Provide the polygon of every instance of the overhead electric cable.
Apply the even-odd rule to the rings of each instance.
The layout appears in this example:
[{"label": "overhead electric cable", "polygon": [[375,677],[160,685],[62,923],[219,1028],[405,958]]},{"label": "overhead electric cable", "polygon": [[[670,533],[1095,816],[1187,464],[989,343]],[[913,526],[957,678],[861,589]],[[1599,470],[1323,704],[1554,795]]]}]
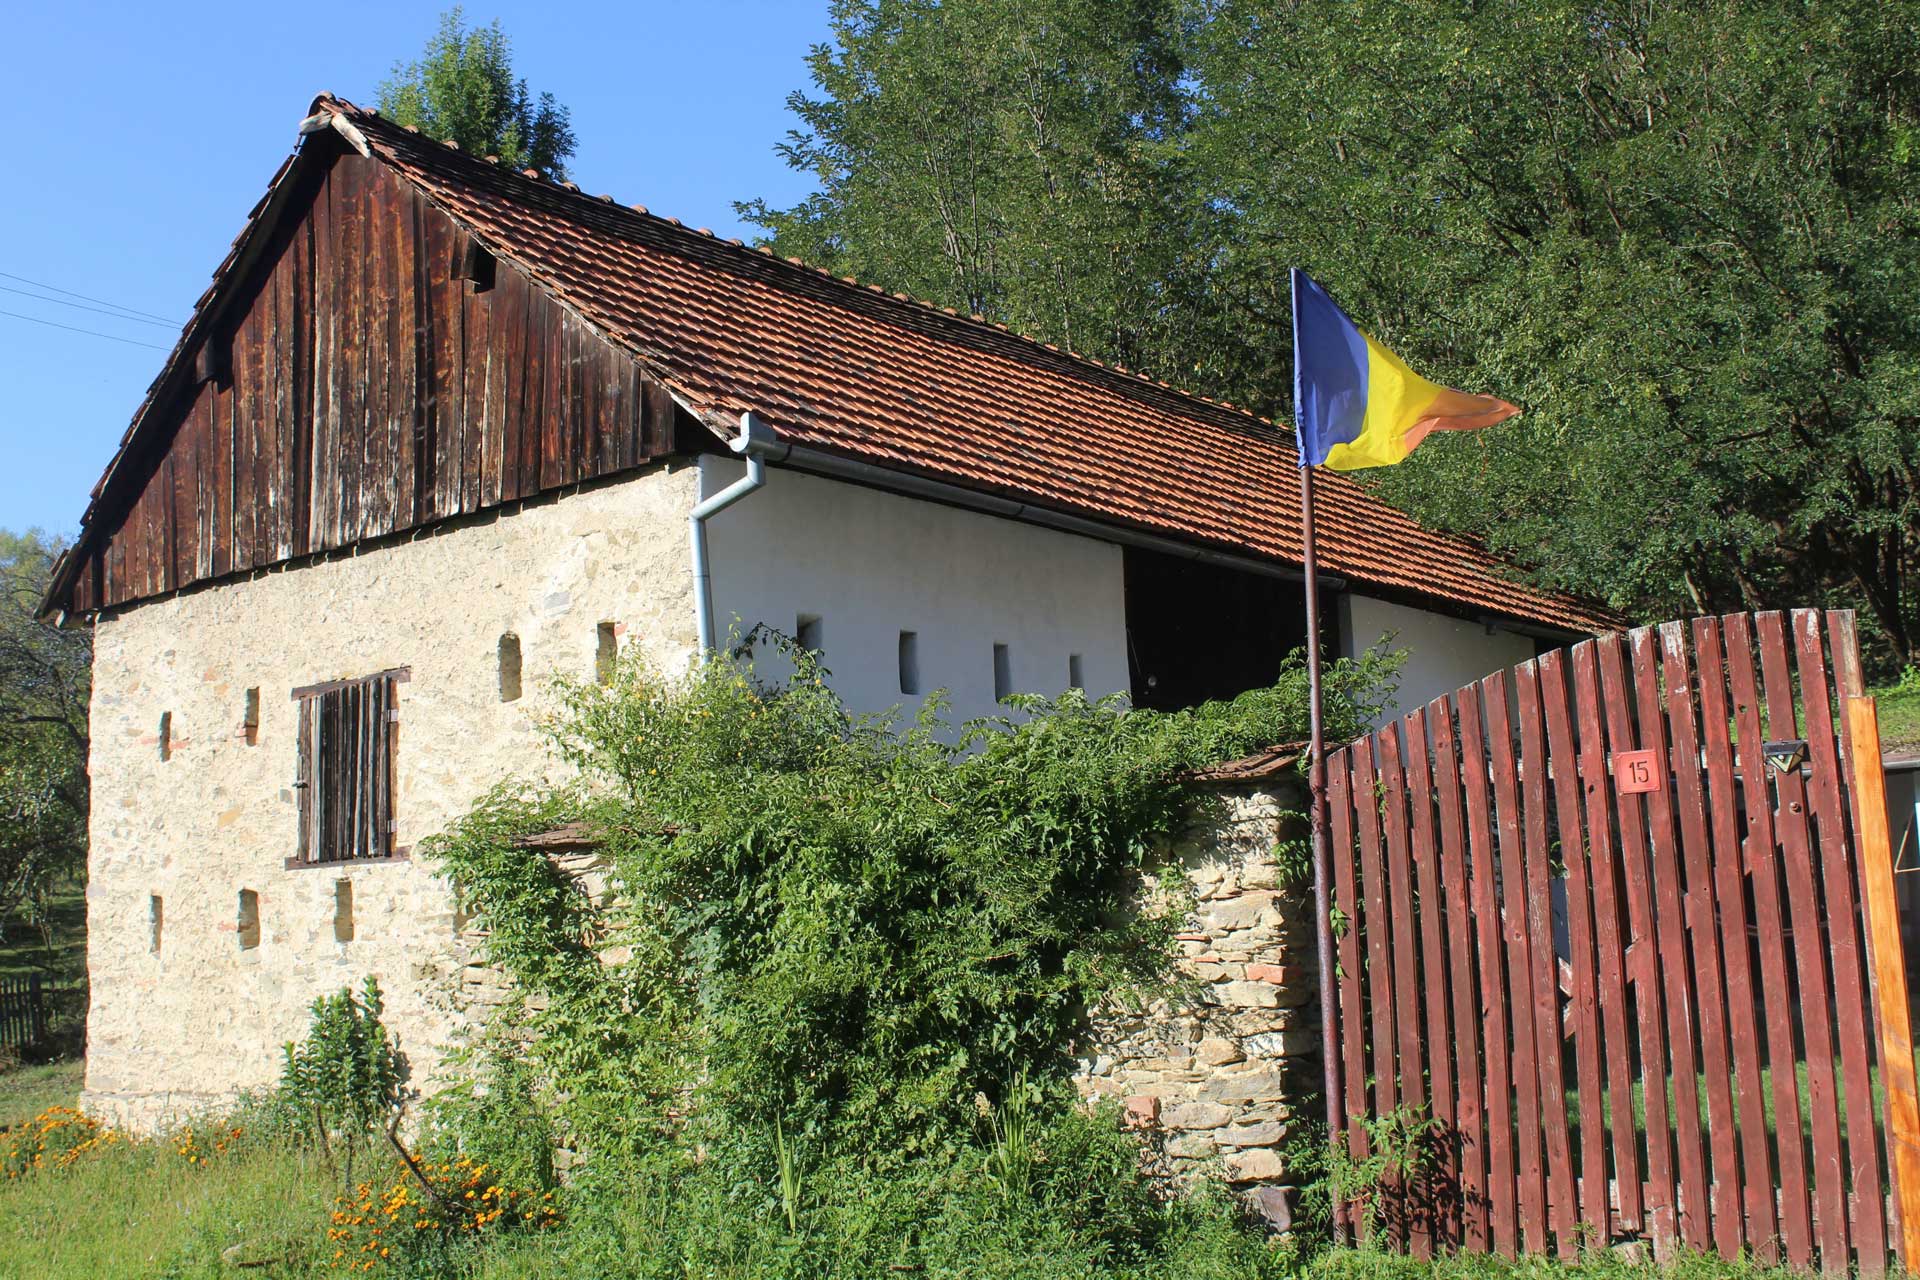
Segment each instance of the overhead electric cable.
[{"label": "overhead electric cable", "polygon": [[158,344],[148,343],[97,331],[64,324],[29,315],[0,310],[0,316],[10,317],[64,330],[160,351],[168,351],[172,348]]},{"label": "overhead electric cable", "polygon": [[166,317],[142,311],[70,290],[22,277],[12,273],[0,271],[0,276],[39,288],[116,309],[151,320],[169,324],[175,323]]},{"label": "overhead electric cable", "polygon": [[141,323],[169,328],[175,327],[171,322],[159,320],[151,320],[122,312],[46,296],[10,286],[0,284],[0,291],[15,294],[36,300],[103,315],[129,322]]}]

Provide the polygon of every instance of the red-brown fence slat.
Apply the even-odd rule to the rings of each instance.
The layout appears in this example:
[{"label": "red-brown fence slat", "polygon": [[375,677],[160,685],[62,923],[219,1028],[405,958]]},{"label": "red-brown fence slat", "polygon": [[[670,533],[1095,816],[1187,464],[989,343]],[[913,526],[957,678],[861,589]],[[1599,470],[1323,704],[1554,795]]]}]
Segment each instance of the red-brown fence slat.
[{"label": "red-brown fence slat", "polygon": [[1595,984],[1603,1035],[1600,1044],[1606,1077],[1616,1220],[1620,1231],[1637,1233],[1643,1229],[1641,1161],[1632,1099],[1634,1076],[1631,1056],[1635,1032],[1629,1015],[1624,942],[1625,918],[1619,863],[1613,838],[1605,722],[1600,695],[1597,653],[1592,641],[1574,647],[1571,661],[1575,724],[1579,725],[1577,767],[1583,813],[1596,968]]},{"label": "red-brown fence slat", "polygon": [[1361,902],[1363,935],[1366,946],[1365,984],[1370,1014],[1369,1064],[1366,1072],[1375,1084],[1371,1112],[1377,1116],[1391,1112],[1399,1105],[1389,924],[1380,820],[1375,783],[1374,754],[1376,739],[1370,738],[1352,744],[1352,788],[1361,874]]},{"label": "red-brown fence slat", "polygon": [[[1640,748],[1655,751],[1655,773],[1662,783],[1646,795],[1650,861],[1659,944],[1658,965],[1664,988],[1671,1067],[1671,1094],[1680,1188],[1678,1235],[1689,1248],[1705,1252],[1712,1244],[1708,1160],[1699,1105],[1699,1070],[1695,1045],[1697,1017],[1687,956],[1687,923],[1681,891],[1684,863],[1679,847],[1672,795],[1667,784],[1672,763],[1660,693],[1659,661],[1653,629],[1641,628],[1629,633],[1636,696],[1639,706]],[[1647,1093],[1663,1084],[1660,1075],[1647,1080]]]},{"label": "red-brown fence slat", "polygon": [[1482,680],[1487,748],[1496,808],[1498,866],[1503,899],[1501,913],[1512,1002],[1516,1010],[1511,1029],[1516,1129],[1516,1172],[1523,1244],[1530,1253],[1544,1249],[1548,1212],[1535,1030],[1530,1011],[1533,987],[1533,972],[1527,927],[1527,891],[1517,770],[1511,734],[1507,672],[1497,672]]},{"label": "red-brown fence slat", "polygon": [[1438,807],[1438,853],[1445,914],[1443,931],[1448,951],[1445,961],[1453,1027],[1451,1042],[1457,1057],[1453,1108],[1455,1159],[1458,1171],[1458,1242],[1471,1251],[1489,1248],[1483,1084],[1478,1037],[1484,1017],[1476,993],[1465,827],[1452,696],[1435,699],[1427,708],[1426,721],[1432,738],[1431,767]]},{"label": "red-brown fence slat", "polygon": [[1326,790],[1335,905],[1341,920],[1341,931],[1337,939],[1337,985],[1344,1098],[1345,1134],[1329,1134],[1330,1142],[1346,1141],[1350,1157],[1358,1162],[1368,1158],[1367,1135],[1359,1120],[1367,1114],[1367,1079],[1364,971],[1360,956],[1360,942],[1363,917],[1356,889],[1350,750],[1343,749],[1328,756]]},{"label": "red-brown fence slat", "polygon": [[1812,1211],[1796,1064],[1798,1059],[1794,1030],[1797,1002],[1787,967],[1788,934],[1780,889],[1781,867],[1774,836],[1772,785],[1764,755],[1761,710],[1753,653],[1753,628],[1748,614],[1733,614],[1721,619],[1747,825],[1743,863],[1754,893],[1755,948],[1759,957],[1759,1002],[1763,1011],[1774,1114],[1773,1130],[1779,1182],[1779,1229],[1788,1263],[1806,1268],[1813,1260]]},{"label": "red-brown fence slat", "polygon": [[[1610,780],[1607,784],[1614,794],[1629,934],[1624,953],[1635,1002],[1647,1152],[1647,1181],[1643,1202],[1647,1230],[1658,1250],[1679,1237],[1678,1193],[1671,1114],[1666,1088],[1645,1086],[1665,1079],[1667,1068],[1664,991],[1659,972],[1658,918],[1654,903],[1652,868],[1646,837],[1645,807],[1640,795],[1621,790]],[[1622,635],[1611,634],[1594,641],[1602,691],[1610,757],[1639,748],[1636,720],[1637,705],[1628,685]]]},{"label": "red-brown fence slat", "polygon": [[1837,748],[1819,611],[1808,609],[1793,610],[1792,622],[1797,652],[1815,824],[1833,976],[1836,1025],[1846,1097],[1845,1117],[1852,1188],[1852,1234],[1856,1267],[1862,1275],[1878,1275],[1885,1270],[1888,1243],[1879,1126],[1875,1112],[1872,1052],[1878,1030],[1865,973],[1864,923],[1852,854],[1848,811],[1842,796],[1842,765]]},{"label": "red-brown fence slat", "polygon": [[[1444,1136],[1454,1134],[1456,1119],[1452,1056],[1454,1034],[1449,1005],[1452,984],[1445,943],[1444,895],[1452,886],[1442,886],[1436,841],[1434,803],[1426,712],[1417,707],[1403,719],[1406,790],[1411,827],[1411,849],[1417,889],[1421,961],[1420,989],[1424,997],[1424,1030],[1431,1111]],[[1443,1187],[1458,1184],[1458,1151],[1454,1143],[1447,1141],[1439,1185],[1426,1187],[1425,1203],[1436,1248],[1458,1246],[1458,1197],[1443,1194]]]},{"label": "red-brown fence slat", "polygon": [[1721,621],[1700,617],[1692,622],[1694,661],[1698,680],[1700,728],[1704,739],[1712,851],[1712,892],[1725,977],[1727,1023],[1735,1077],[1746,1243],[1762,1261],[1777,1261],[1778,1232],[1773,1175],[1765,1117],[1765,1083],[1760,1063],[1761,1034],[1756,1015],[1757,1003],[1747,921],[1744,853],[1737,827],[1741,797],[1734,769]]},{"label": "red-brown fence slat", "polygon": [[1507,983],[1505,973],[1504,927],[1499,907],[1493,814],[1481,688],[1471,684],[1457,693],[1469,844],[1472,860],[1470,891],[1473,908],[1473,929],[1479,960],[1480,992],[1484,1014],[1484,1056],[1486,1067],[1487,1201],[1493,1248],[1510,1256],[1517,1250],[1517,1180]]},{"label": "red-brown fence slat", "polygon": [[[1821,939],[1823,924],[1810,840],[1805,783],[1798,768],[1776,773],[1775,835],[1784,864],[1792,928],[1807,1079],[1807,1101],[1812,1143],[1811,1180],[1816,1196],[1816,1220],[1822,1269],[1831,1272],[1847,1271],[1849,1231],[1845,1168],[1838,1107],[1835,1047],[1828,999],[1830,971]],[[1791,740],[1799,737],[1784,615],[1771,611],[1755,614],[1767,715],[1765,732],[1768,740]]]},{"label": "red-brown fence slat", "polygon": [[[1583,820],[1579,756],[1574,737],[1564,652],[1552,651],[1538,659],[1539,689],[1545,721],[1562,861],[1565,867],[1575,1069],[1579,1098],[1577,1117],[1579,1138],[1580,1218],[1600,1240],[1611,1239],[1607,1162],[1608,1145],[1598,987],[1599,967],[1596,956],[1589,840]],[[1590,723],[1584,727],[1589,734],[1595,731]]]},{"label": "red-brown fence slat", "polygon": [[[1401,1104],[1416,1114],[1426,1110],[1425,1047],[1420,1018],[1421,999],[1412,872],[1408,834],[1406,789],[1401,757],[1399,724],[1389,724],[1379,731],[1377,766],[1385,845],[1389,919],[1392,932],[1393,999],[1396,1031],[1398,1086]],[[1431,1256],[1431,1233],[1423,1210],[1421,1188],[1402,1184],[1398,1189],[1396,1223],[1415,1257]]]},{"label": "red-brown fence slat", "polygon": [[1659,628],[1670,741],[1670,758],[1675,787],[1674,803],[1680,836],[1679,854],[1684,871],[1683,911],[1690,937],[1702,1077],[1708,1112],[1707,1136],[1711,1162],[1709,1189],[1714,1242],[1723,1257],[1736,1259],[1744,1241],[1744,1212],[1727,1038],[1727,1013],[1713,896],[1712,849],[1708,835],[1701,768],[1701,751],[1692,672],[1684,624],[1670,621]]},{"label": "red-brown fence slat", "polygon": [[1564,1040],[1552,906],[1552,876],[1548,838],[1548,771],[1540,706],[1538,661],[1519,664],[1513,671],[1521,752],[1521,785],[1525,858],[1523,881],[1525,891],[1524,922],[1528,939],[1537,1072],[1547,1177],[1548,1217],[1563,1256],[1574,1256],[1580,1244],[1576,1231],[1578,1212],[1565,1100]]},{"label": "red-brown fence slat", "polygon": [[[1840,754],[1843,764],[1841,781],[1849,803],[1849,823],[1855,834],[1862,830],[1861,806],[1851,784],[1853,755],[1851,719],[1846,710],[1845,698],[1864,695],[1865,689],[1860,664],[1854,610],[1832,609],[1824,612],[1831,663],[1835,716],[1839,734]],[[1870,991],[1873,987],[1873,964],[1867,965]],[[1861,893],[1863,917],[1867,912],[1864,888]]]}]

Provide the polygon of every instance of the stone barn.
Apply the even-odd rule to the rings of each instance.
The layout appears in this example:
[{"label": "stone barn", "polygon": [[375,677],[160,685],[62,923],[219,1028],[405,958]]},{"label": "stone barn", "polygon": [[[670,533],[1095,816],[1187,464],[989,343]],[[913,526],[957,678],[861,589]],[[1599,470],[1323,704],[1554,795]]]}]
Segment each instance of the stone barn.
[{"label": "stone barn", "polygon": [[[983,714],[1012,691],[1128,693],[1141,705],[1177,706],[1263,684],[1303,638],[1295,453],[1277,424],[1013,333],[437,143],[324,95],[213,279],[98,484],[46,601],[49,613],[95,629],[86,1106],[145,1127],[270,1082],[313,997],[375,974],[419,1080],[430,1083],[473,978],[451,890],[408,852],[502,778],[538,765],[547,675],[592,676],[632,649],[668,668],[763,622],[820,649],[850,704],[874,710],[949,690],[957,716]],[[1611,622],[1596,606],[1522,586],[1476,545],[1425,529],[1339,475],[1321,482],[1321,563],[1336,604],[1330,651],[1351,654],[1390,633],[1412,654],[1402,698],[1420,700]],[[1201,855],[1192,861],[1240,945],[1281,945],[1273,894]],[[1281,1007],[1245,984],[1280,983],[1280,959],[1194,937],[1189,954],[1249,1009]],[[1209,1060],[1252,1075],[1251,1048],[1194,1023],[1195,1045],[1145,1055],[1190,1085]],[[1141,1092],[1109,1061],[1107,1090]]]}]

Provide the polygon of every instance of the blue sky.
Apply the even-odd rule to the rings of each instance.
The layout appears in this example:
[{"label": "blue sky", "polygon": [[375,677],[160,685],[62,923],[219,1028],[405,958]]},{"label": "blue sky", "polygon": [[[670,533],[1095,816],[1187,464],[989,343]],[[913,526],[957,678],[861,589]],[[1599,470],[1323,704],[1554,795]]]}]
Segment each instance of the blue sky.
[{"label": "blue sky", "polygon": [[[22,4],[9,9],[0,64],[0,310],[168,348],[277,165],[295,143],[295,128],[314,94],[324,89],[367,104],[396,60],[417,56],[444,5],[335,0],[331,4],[193,3],[174,5]],[[827,37],[826,0],[630,0],[574,4],[497,0],[466,5],[469,22],[499,18],[514,41],[517,71],[570,106],[579,143],[571,174],[580,185],[726,235],[745,235],[730,202],[757,196],[792,204],[810,189],[773,151],[794,123],[784,99],[807,82],[805,52]],[[76,333],[0,314],[0,527],[76,531],[87,496],[164,357],[164,351]],[[115,319],[72,293],[167,318],[167,325]],[[53,285],[73,307],[33,299]]]}]

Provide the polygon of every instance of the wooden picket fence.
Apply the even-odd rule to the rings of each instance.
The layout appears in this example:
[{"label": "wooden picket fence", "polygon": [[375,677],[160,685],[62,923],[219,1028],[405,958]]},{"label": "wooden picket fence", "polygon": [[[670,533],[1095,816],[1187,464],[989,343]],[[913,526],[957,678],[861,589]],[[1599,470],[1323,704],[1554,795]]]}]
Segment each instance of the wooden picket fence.
[{"label": "wooden picket fence", "polygon": [[[1864,894],[1892,891],[1883,835],[1863,877],[1848,725],[1834,699],[1862,693],[1852,613],[1804,611],[1703,618],[1601,637],[1485,678],[1329,755],[1326,790],[1336,919],[1338,1076],[1350,1159],[1386,1169],[1342,1210],[1348,1231],[1376,1231],[1419,1256],[1446,1250],[1561,1252],[1638,1237],[1663,1254],[1677,1246],[1875,1275],[1897,1249],[1882,1091],[1910,1104],[1913,1073],[1897,927],[1867,937]],[[1896,983],[1901,1010],[1885,1027],[1874,997],[1877,972],[1883,1006]],[[1877,733],[1868,708],[1866,752],[1879,779]],[[1906,1048],[1881,1054],[1883,1031]]]},{"label": "wooden picket fence", "polygon": [[0,978],[0,1048],[9,1049],[25,1048],[43,1041],[47,1036],[49,1017],[49,992],[43,988],[42,979],[38,973]]}]

